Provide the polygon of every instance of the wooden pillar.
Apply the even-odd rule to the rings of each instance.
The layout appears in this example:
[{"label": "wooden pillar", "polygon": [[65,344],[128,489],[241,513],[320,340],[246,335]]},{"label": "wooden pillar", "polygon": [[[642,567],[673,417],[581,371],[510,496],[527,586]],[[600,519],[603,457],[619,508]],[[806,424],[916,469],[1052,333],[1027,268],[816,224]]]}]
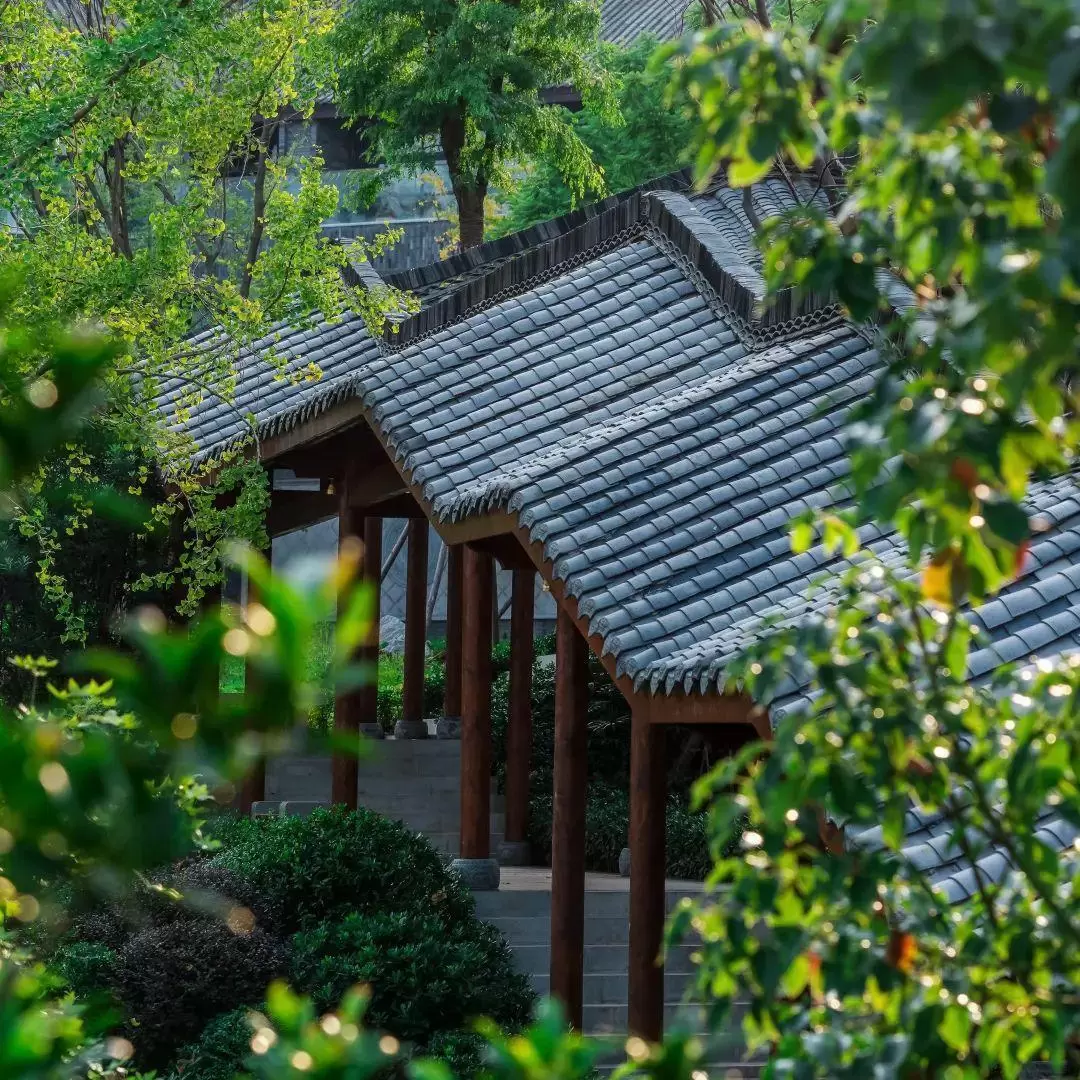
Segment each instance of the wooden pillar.
[{"label": "wooden pillar", "polygon": [[447,590],[446,609],[446,640],[445,659],[444,714],[437,727],[437,737],[442,738],[460,738],[462,708],[461,692],[462,684],[462,613],[463,557],[464,549],[462,545],[451,545],[447,550],[446,583]]},{"label": "wooden pillar", "polygon": [[570,1023],[580,1031],[583,1017],[585,804],[587,776],[586,755],[587,746],[586,731],[588,695],[587,644],[570,617],[560,608],[556,634],[554,784],[552,843],[551,945],[550,994],[562,1001]]},{"label": "wooden pillar", "polygon": [[426,663],[426,633],[429,524],[425,518],[411,518],[408,523],[408,546],[406,588],[403,686],[402,697],[402,715],[395,727],[394,734],[397,739],[414,739],[427,738],[428,732],[423,713],[424,680]]},{"label": "wooden pillar", "polygon": [[472,889],[498,889],[499,864],[490,855],[490,797],[492,756],[491,735],[491,599],[493,583],[493,563],[490,555],[466,547],[463,560],[462,629],[461,813],[460,856],[452,865]]},{"label": "wooden pillar", "polygon": [[665,847],[666,785],[663,730],[649,723],[645,710],[635,709],[631,721],[630,805],[629,843],[630,847],[630,911],[628,993],[630,1033],[650,1041],[659,1041],[663,1033],[664,974],[659,962],[665,918],[665,890],[666,868]]},{"label": "wooden pillar", "polygon": [[535,569],[515,569],[513,573],[511,607],[509,692],[509,710],[506,746],[505,815],[505,838],[498,854],[502,865],[526,865],[529,857],[527,834],[530,766],[532,745],[532,672],[533,658]]},{"label": "wooden pillar", "polygon": [[[331,800],[333,804],[355,809],[357,805],[359,736],[363,705],[363,688],[356,688],[336,694],[334,708],[334,733],[340,745],[333,750]],[[338,546],[339,556],[348,545],[359,543],[366,527],[363,511],[349,506],[347,487],[343,482],[339,493],[338,534]],[[352,658],[357,662],[362,662],[364,658],[362,646]]]},{"label": "wooden pillar", "polygon": [[383,521],[382,517],[366,516],[363,525],[364,552],[363,559],[363,577],[365,586],[373,591],[372,620],[369,637],[362,648],[360,655],[369,672],[368,679],[358,692],[358,731],[370,738],[382,739],[385,735],[378,720],[377,709],[381,606],[381,584]]}]

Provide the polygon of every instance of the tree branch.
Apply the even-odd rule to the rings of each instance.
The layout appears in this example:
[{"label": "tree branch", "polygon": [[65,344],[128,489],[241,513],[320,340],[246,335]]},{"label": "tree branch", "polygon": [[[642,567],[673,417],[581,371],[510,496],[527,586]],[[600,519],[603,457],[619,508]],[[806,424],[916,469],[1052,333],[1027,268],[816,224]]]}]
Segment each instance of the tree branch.
[{"label": "tree branch", "polygon": [[260,250],[265,228],[266,196],[266,178],[270,141],[278,125],[264,120],[261,126],[258,141],[257,164],[253,190],[253,212],[252,229],[239,289],[241,295],[245,299],[249,297],[253,281],[253,272]]}]

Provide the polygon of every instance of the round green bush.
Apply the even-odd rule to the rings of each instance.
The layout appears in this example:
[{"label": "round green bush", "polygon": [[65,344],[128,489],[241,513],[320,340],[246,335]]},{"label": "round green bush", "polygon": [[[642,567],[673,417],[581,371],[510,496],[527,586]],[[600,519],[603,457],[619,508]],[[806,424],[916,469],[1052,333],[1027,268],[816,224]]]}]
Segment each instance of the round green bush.
[{"label": "round green bush", "polygon": [[249,1053],[253,1031],[248,1018],[250,1009],[240,1008],[216,1017],[207,1024],[198,1039],[178,1051],[166,1076],[167,1080],[235,1080],[239,1065]]},{"label": "round green bush", "polygon": [[60,977],[84,1000],[102,990],[120,1005],[123,1032],[136,1047],[135,1065],[173,1080],[232,1080],[249,1051],[251,1034],[245,1006],[260,1008],[271,980],[288,976],[298,991],[312,995],[320,1008],[330,1009],[358,982],[371,987],[370,1024],[393,1034],[414,1051],[444,1055],[460,1076],[473,1073],[479,1065],[480,1043],[471,1032],[470,1021],[485,1015],[506,1028],[518,1029],[528,1022],[533,997],[526,979],[515,972],[508,947],[494,928],[475,919],[473,899],[425,838],[369,811],[338,808],[307,817],[219,818],[206,831],[220,845],[215,852],[166,869],[133,896],[81,916],[50,961]]},{"label": "round green bush", "polygon": [[514,1029],[525,1025],[529,1018],[533,997],[526,978],[514,971],[509,948],[494,927],[471,919],[450,919],[395,910],[368,914],[352,914],[340,921],[323,923],[294,937],[291,970],[293,983],[308,990],[319,1008],[331,1009],[353,985],[365,984],[372,990],[366,1019],[374,1027],[387,1030],[424,1051],[435,1034],[461,1029],[478,1017],[489,1016]]},{"label": "round green bush", "polygon": [[211,862],[249,883],[267,901],[282,911],[283,932],[290,933],[356,912],[369,914],[390,910],[431,914],[448,921],[473,918],[472,896],[447,872],[440,856],[424,837],[368,810],[349,811],[338,806],[331,810],[317,810],[306,818],[283,816],[235,821],[228,826],[226,844]]},{"label": "round green bush", "polygon": [[127,1016],[127,1033],[137,1052],[139,1066],[161,1068],[175,1056],[177,1050],[219,1015],[240,1005],[261,1004],[268,984],[286,972],[288,954],[284,942],[260,930],[237,934],[224,922],[179,920],[136,934],[118,953],[114,971],[115,992]]}]

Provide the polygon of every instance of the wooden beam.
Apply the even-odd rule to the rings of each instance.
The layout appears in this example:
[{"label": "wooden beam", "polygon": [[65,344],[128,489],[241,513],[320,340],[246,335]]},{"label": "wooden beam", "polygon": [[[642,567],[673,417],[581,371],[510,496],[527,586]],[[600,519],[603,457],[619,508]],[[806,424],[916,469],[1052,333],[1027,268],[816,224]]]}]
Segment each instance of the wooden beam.
[{"label": "wooden beam", "polygon": [[263,438],[259,445],[260,458],[265,462],[271,463],[300,448],[322,440],[355,424],[364,418],[364,407],[357,398],[340,403],[284,432]]},{"label": "wooden beam", "polygon": [[467,547],[463,554],[462,683],[460,856],[462,860],[490,860],[490,799],[492,750],[491,743],[491,599],[493,583],[493,569],[491,556]]},{"label": "wooden beam", "polygon": [[271,537],[279,536],[334,517],[339,513],[339,499],[337,495],[314,491],[275,490],[271,494],[271,503],[267,518],[267,531]]},{"label": "wooden beam", "polygon": [[631,723],[630,806],[629,842],[630,846],[630,904],[628,992],[630,1033],[655,1043],[663,1037],[664,977],[660,959],[665,919],[665,881],[666,877],[665,836],[666,769],[664,732],[651,722],[642,709],[633,711]]},{"label": "wooden beam", "polygon": [[534,564],[528,553],[523,549],[516,536],[511,532],[483,538],[473,541],[474,546],[491,554],[504,569],[511,570],[535,570]]},{"label": "wooden beam", "polygon": [[426,623],[429,525],[425,519],[412,519],[407,524],[408,542],[406,584],[404,659],[402,698],[402,714],[394,732],[396,738],[403,739],[426,738],[428,733],[423,714],[424,681],[426,661]]},{"label": "wooden beam", "polygon": [[556,632],[555,711],[552,847],[550,993],[562,1002],[572,1027],[581,1031],[583,1017],[585,804],[587,775],[586,758],[586,731],[588,698],[587,645],[570,616],[560,608]]},{"label": "wooden beam", "polygon": [[374,465],[356,469],[355,474],[350,477],[348,485],[350,504],[359,507],[370,507],[385,500],[407,492],[407,486],[393,463],[387,460]]},{"label": "wooden beam", "polygon": [[416,501],[411,493],[405,491],[400,494],[372,504],[367,508],[369,512],[376,513],[385,518],[423,519],[426,523],[427,517],[423,509]]},{"label": "wooden beam", "polygon": [[527,838],[529,787],[532,744],[532,666],[533,662],[535,570],[531,567],[513,571],[510,640],[509,708],[506,744],[505,809],[505,844],[500,850],[500,861],[505,864],[526,865],[529,855]]}]

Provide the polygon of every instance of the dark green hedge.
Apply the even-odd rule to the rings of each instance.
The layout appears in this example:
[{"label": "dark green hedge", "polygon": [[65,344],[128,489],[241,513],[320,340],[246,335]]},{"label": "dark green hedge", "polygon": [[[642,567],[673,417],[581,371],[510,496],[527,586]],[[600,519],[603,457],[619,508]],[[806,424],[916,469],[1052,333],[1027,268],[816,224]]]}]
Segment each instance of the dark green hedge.
[{"label": "dark green hedge", "polygon": [[[336,809],[308,817],[221,818],[209,830],[222,847],[215,854],[162,872],[135,898],[79,916],[51,961],[52,969],[82,1001],[96,995],[119,1005],[123,1019],[119,1028],[135,1045],[137,1067],[157,1070],[163,1080],[229,1080],[248,1051],[250,1036],[244,1006],[259,1007],[269,981],[282,976],[329,1009],[357,982],[372,987],[370,1020],[421,1053],[444,1055],[459,1075],[469,1075],[479,1067],[478,1044],[468,1025],[483,1015],[514,1031],[529,1021],[533,997],[526,978],[515,972],[507,945],[492,927],[475,919],[472,897],[425,839],[371,812]],[[185,904],[169,899],[156,885],[182,892]]]}]

